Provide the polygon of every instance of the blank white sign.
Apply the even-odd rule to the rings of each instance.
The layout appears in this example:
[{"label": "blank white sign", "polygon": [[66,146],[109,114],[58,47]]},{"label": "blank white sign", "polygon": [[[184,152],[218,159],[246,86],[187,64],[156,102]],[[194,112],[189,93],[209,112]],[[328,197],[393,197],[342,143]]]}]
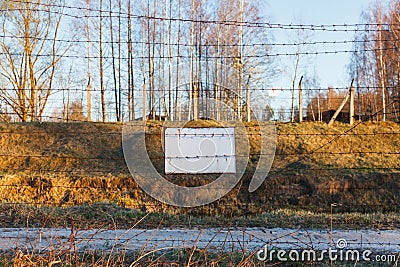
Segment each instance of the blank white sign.
[{"label": "blank white sign", "polygon": [[235,128],[166,128],[165,133],[165,173],[170,174],[200,174],[223,173],[236,173],[235,131]]}]

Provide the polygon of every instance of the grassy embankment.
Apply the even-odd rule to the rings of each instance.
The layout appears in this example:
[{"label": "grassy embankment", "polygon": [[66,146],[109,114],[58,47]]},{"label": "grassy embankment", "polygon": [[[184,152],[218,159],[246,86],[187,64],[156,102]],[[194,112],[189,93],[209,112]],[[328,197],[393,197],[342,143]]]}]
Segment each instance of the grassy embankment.
[{"label": "grassy embankment", "polygon": [[[84,227],[99,225],[106,227],[112,226],[111,216],[119,227],[128,227],[147,213],[151,213],[142,224],[143,227],[152,227],[160,225],[241,225],[280,227],[326,227],[330,219],[331,204],[335,203],[333,220],[336,227],[398,227],[400,223],[398,214],[400,190],[400,155],[396,154],[400,143],[400,125],[392,123],[365,123],[343,135],[351,126],[337,123],[333,128],[319,123],[277,124],[277,153],[270,175],[259,190],[250,195],[247,189],[251,175],[247,174],[232,192],[220,200],[207,206],[191,209],[174,208],[161,204],[145,194],[137,185],[127,170],[121,146],[121,125],[116,124],[74,123],[65,124],[45,123],[41,124],[0,124],[0,200],[1,226],[18,226],[26,224],[27,220],[33,225],[66,226],[72,218]],[[149,154],[157,158],[155,165],[162,170],[162,155],[159,123],[153,122],[150,127],[148,139]],[[167,177],[177,183],[191,186],[203,183],[208,177],[188,176]],[[259,153],[259,137],[256,125],[248,123],[246,131],[256,134],[250,136],[251,154]],[[249,161],[247,172],[251,173],[257,163],[257,156]]]}]

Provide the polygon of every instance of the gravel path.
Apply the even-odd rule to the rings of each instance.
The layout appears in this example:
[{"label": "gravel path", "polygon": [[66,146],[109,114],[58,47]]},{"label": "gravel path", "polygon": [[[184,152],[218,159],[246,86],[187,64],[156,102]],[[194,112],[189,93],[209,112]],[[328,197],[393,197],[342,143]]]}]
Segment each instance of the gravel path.
[{"label": "gravel path", "polygon": [[[205,248],[217,251],[240,251],[255,252],[267,245],[282,249],[296,249],[311,248],[319,250],[330,248],[330,231],[322,230],[265,229],[261,228],[231,229],[165,229],[143,230],[139,229],[127,230],[97,230],[79,231],[72,234],[70,229],[28,229],[16,228],[14,229],[0,229],[0,250],[27,249],[41,251],[52,249],[69,249],[75,247],[80,251],[99,250],[117,250],[124,249],[129,251],[145,249],[145,250],[192,247]],[[346,249],[368,249],[377,252],[381,251],[400,252],[400,230],[334,230],[332,234],[334,246],[339,239],[344,239],[347,244]]]}]

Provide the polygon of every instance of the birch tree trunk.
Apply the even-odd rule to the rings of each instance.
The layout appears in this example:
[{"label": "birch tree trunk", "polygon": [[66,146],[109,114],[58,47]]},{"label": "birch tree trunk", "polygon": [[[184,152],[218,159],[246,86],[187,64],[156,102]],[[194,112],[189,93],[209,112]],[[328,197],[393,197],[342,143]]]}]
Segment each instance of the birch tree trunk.
[{"label": "birch tree trunk", "polygon": [[111,48],[112,65],[113,81],[114,87],[114,91],[115,111],[116,119],[119,123],[120,119],[120,116],[118,98],[118,94],[117,79],[116,75],[117,75],[116,65],[115,58],[116,57],[114,43],[114,33],[113,26],[112,7],[112,0],[109,0],[109,10],[110,28]]},{"label": "birch tree trunk", "polygon": [[103,4],[103,0],[99,0],[99,64],[100,84],[101,103],[102,117],[102,121],[106,123],[106,113],[105,94],[104,79],[103,54],[103,10],[102,12]]},{"label": "birch tree trunk", "polygon": [[92,121],[92,97],[91,90],[92,90],[91,79],[91,37],[90,16],[90,0],[86,0],[87,8],[87,21],[86,19],[87,26],[86,24],[87,30],[87,38],[88,42],[87,46],[87,56],[88,54],[87,69],[88,80],[87,89],[87,119],[88,121]]},{"label": "birch tree trunk", "polygon": [[132,27],[131,8],[131,0],[129,0],[128,3],[128,102],[129,116],[129,120],[131,121],[135,120],[135,94],[134,71],[133,50],[132,41],[133,31]]}]

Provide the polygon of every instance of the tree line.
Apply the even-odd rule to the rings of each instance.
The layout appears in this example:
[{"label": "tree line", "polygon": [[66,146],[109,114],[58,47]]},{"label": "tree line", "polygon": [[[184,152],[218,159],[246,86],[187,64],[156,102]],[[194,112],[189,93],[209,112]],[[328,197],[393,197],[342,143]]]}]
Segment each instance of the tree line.
[{"label": "tree line", "polygon": [[[97,121],[123,121],[139,119],[164,119],[173,120],[207,118],[220,120],[287,119],[299,117],[299,107],[295,106],[296,82],[301,75],[299,67],[308,48],[304,45],[310,37],[304,29],[294,30],[297,55],[293,57],[294,73],[290,79],[292,84],[291,111],[284,107],[275,113],[267,101],[256,89],[266,89],[280,69],[270,55],[273,35],[267,27],[258,27],[269,20],[264,16],[265,2],[260,0],[146,0],[142,1],[124,0],[15,0],[0,0],[0,17],[3,23],[0,32],[0,121],[41,121],[45,120],[68,121],[80,120]],[[400,0],[393,0],[387,7],[378,2],[363,13],[362,21],[365,28],[355,32],[354,49],[348,69],[351,79],[355,79],[356,93],[356,114],[360,119],[369,116],[374,120],[399,120],[399,83],[400,79],[399,40]],[[323,111],[334,110],[345,94],[341,92],[315,90],[319,87],[319,81],[305,75],[304,88],[309,101],[305,102],[307,117],[321,121]]]},{"label": "tree line", "polygon": [[362,14],[362,22],[373,26],[372,29],[357,32],[355,37],[354,50],[349,67],[349,75],[354,78],[357,90],[356,101],[356,113],[358,117],[368,116],[371,120],[378,120],[383,121],[390,120],[399,121],[400,111],[400,47],[400,0],[394,0],[385,5],[379,0]]},{"label": "tree line", "polygon": [[[0,5],[3,24],[1,30],[0,59],[1,89],[0,95],[3,109],[10,111],[19,121],[39,121],[47,119],[70,120],[69,110],[80,102],[88,120],[117,121],[163,117],[174,119],[184,116],[194,119],[204,116],[229,119],[246,117],[246,108],[252,97],[249,90],[271,78],[266,74],[270,64],[269,59],[245,56],[267,53],[269,48],[246,45],[255,42],[266,43],[271,35],[263,29],[255,27],[245,27],[245,21],[263,22],[262,1],[251,0],[217,1],[189,0],[142,1],[102,0],[97,1],[85,0],[66,1],[60,0],[22,0],[18,1],[2,0]],[[54,112],[50,115],[45,113],[46,108],[53,108]],[[214,99],[216,103],[209,103],[209,99]]]}]

